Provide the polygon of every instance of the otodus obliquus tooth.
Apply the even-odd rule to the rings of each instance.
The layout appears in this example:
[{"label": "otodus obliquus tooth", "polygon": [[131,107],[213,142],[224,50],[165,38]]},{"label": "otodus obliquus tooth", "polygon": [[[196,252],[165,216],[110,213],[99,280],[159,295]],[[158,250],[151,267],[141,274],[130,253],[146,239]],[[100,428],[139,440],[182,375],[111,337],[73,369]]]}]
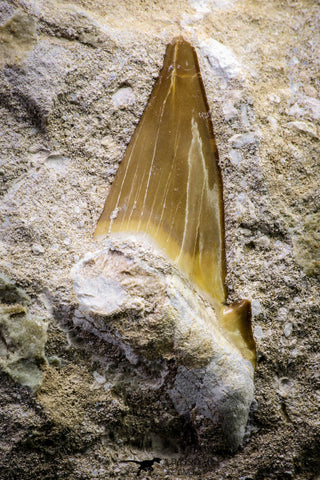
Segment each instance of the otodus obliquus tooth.
[{"label": "otodus obliquus tooth", "polygon": [[222,183],[217,150],[207,101],[194,48],[182,38],[178,38],[168,45],[162,70],[139,124],[130,142],[111,188],[96,229],[95,235],[124,232],[139,233],[151,237],[173,262],[177,264],[197,287],[208,295],[216,311],[219,322],[227,337],[254,366],[255,362],[255,343],[252,335],[250,301],[244,300],[230,306],[225,306],[227,298],[225,283],[226,271]]}]

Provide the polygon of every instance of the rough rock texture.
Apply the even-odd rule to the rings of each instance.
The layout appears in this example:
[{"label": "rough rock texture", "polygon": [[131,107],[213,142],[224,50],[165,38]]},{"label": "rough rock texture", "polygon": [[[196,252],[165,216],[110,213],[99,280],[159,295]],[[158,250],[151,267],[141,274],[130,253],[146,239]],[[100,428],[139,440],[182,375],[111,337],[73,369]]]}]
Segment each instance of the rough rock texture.
[{"label": "rough rock texture", "polygon": [[44,348],[47,341],[47,323],[40,318],[30,314],[26,305],[30,304],[30,299],[22,290],[18,288],[4,276],[0,276],[0,297],[3,301],[0,305],[0,368],[7,373],[15,380],[21,384],[29,387],[35,391],[41,384],[43,376],[41,366],[46,361]]},{"label": "rough rock texture", "polygon": [[[199,444],[213,449],[235,450],[242,442],[253,397],[253,368],[250,362],[242,357],[240,351],[228,340],[218,322],[214,309],[195,289],[175,266],[171,266],[166,257],[160,255],[154,247],[139,239],[128,237],[124,239],[109,239],[105,248],[96,252],[87,254],[73,269],[74,288],[80,306],[74,318],[75,325],[96,335],[99,339],[119,348],[129,362],[134,378],[139,371],[141,383],[149,384],[150,379],[142,370],[153,369],[154,381],[153,390],[172,401],[171,416],[175,417],[182,416],[190,421],[190,427],[195,433]],[[166,438],[175,436],[166,423],[166,408],[158,419]],[[128,382],[128,391],[132,386]]]},{"label": "rough rock texture", "polygon": [[[165,0],[161,2],[90,0],[76,2],[9,0],[0,2],[1,218],[1,268],[7,287],[1,288],[2,328],[7,331],[9,305],[22,305],[30,319],[38,317],[46,330],[45,361],[40,348],[33,351],[29,333],[12,343],[11,355],[22,352],[43,375],[41,386],[35,393],[2,367],[0,393],[1,430],[0,449],[0,479],[51,479],[136,478],[136,465],[121,463],[123,459],[164,458],[147,477],[173,479],[317,479],[320,474],[319,443],[319,151],[320,90],[319,81],[319,34],[320,6],[316,0],[258,2],[253,0]],[[231,455],[201,449],[191,428],[172,414],[172,405],[153,388],[158,372],[147,371],[151,381],[144,390],[137,371],[137,389],[127,394],[132,377],[127,358],[117,346],[110,347],[74,323],[79,305],[72,290],[71,268],[88,252],[102,248],[91,237],[117,166],[143,110],[162,63],[166,43],[181,33],[196,47],[213,120],[221,161],[224,185],[229,299],[252,298],[254,330],[258,347],[258,361],[255,376],[255,397],[243,446]],[[1,364],[9,358],[1,345]],[[157,423],[166,407],[166,423]],[[8,336],[1,336],[1,343],[8,343]]]}]

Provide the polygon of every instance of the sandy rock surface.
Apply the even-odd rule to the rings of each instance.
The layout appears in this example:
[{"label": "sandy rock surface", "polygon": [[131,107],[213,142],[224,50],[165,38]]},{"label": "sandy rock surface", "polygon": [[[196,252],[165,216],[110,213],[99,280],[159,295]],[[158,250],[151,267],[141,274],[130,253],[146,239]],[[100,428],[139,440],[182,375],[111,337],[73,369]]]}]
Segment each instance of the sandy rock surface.
[{"label": "sandy rock surface", "polygon": [[[320,474],[319,443],[319,336],[320,210],[319,185],[320,87],[319,83],[320,3],[312,0],[259,2],[254,0],[108,1],[0,0],[1,243],[0,400],[1,423],[0,454],[0,479],[79,479],[136,478],[137,465],[120,461],[161,457],[153,472],[143,472],[140,478],[191,479],[318,479]],[[254,332],[259,352],[255,377],[255,396],[243,445],[232,455],[200,448],[183,420],[172,415],[172,405],[154,387],[155,375],[149,370],[149,388],[142,389],[138,374],[132,389],[132,375],[123,352],[86,331],[74,322],[79,304],[73,291],[71,269],[86,253],[102,247],[91,237],[112,180],[161,68],[166,44],[180,33],[196,47],[219,150],[224,185],[229,301],[245,298],[252,300]],[[158,422],[167,407],[165,428]]]},{"label": "sandy rock surface", "polygon": [[[178,268],[170,264],[167,258],[146,240],[128,235],[119,238],[109,237],[103,249],[86,255],[72,270],[73,285],[79,305],[73,321],[76,326],[117,348],[127,360],[127,369],[132,382],[128,382],[128,390],[138,389],[146,392],[151,379],[147,372],[152,370],[152,388],[154,397],[161,397],[166,406],[162,412],[160,405],[157,421],[162,426],[159,431],[155,424],[152,429],[164,452],[168,437],[172,440],[177,436],[171,431],[171,422],[166,422],[168,409],[167,404],[172,402],[171,417],[177,422],[181,416],[190,421],[186,430],[191,430],[195,436],[197,444],[214,450],[235,451],[242,443],[254,392],[253,380],[254,368],[250,361],[243,357],[237,345],[231,341],[219,323],[215,310]],[[182,450],[178,436],[175,440]]]}]

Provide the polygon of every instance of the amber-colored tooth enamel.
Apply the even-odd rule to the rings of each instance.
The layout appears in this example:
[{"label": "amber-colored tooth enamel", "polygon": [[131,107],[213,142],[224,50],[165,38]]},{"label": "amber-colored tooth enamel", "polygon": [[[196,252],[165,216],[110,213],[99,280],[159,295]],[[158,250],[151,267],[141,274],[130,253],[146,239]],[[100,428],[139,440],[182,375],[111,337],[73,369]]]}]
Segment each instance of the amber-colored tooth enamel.
[{"label": "amber-colored tooth enamel", "polygon": [[240,300],[229,306],[223,307],[221,318],[221,326],[225,329],[230,340],[237,345],[243,356],[246,358],[255,366],[256,362],[256,346],[252,331],[251,318],[251,302],[247,300]]},{"label": "amber-colored tooth enamel", "polygon": [[219,302],[225,301],[225,264],[223,218],[222,185],[216,146],[208,108],[195,51],[192,46],[180,37],[168,45],[163,68],[151,96],[145,111],[128,147],[120,166],[96,229],[97,235],[113,232],[142,232],[151,236],[167,254],[202,289]]},{"label": "amber-colored tooth enamel", "polygon": [[[226,300],[225,269],[224,219],[221,175],[218,160],[218,155],[209,110],[195,50],[188,42],[179,36],[168,45],[162,70],[154,88],[144,113],[127,149],[116,176],[97,226],[95,235],[120,232],[137,233],[151,237],[172,261],[176,263],[198,287],[210,296],[215,306],[222,305]],[[245,336],[242,323],[236,322],[241,326],[240,337]]]}]

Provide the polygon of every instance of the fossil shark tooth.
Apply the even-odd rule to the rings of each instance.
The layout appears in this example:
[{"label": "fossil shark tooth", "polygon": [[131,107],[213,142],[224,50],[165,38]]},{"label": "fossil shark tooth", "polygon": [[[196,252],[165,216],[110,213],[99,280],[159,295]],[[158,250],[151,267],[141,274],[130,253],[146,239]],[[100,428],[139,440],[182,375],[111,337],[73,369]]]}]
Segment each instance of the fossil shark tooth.
[{"label": "fossil shark tooth", "polygon": [[144,113],[131,139],[112,185],[94,235],[127,232],[151,237],[173,262],[179,266],[192,282],[209,296],[228,339],[235,344],[245,358],[255,363],[255,346],[252,334],[250,315],[250,302],[244,301],[225,307],[227,296],[225,284],[226,271],[222,182],[215,139],[207,101],[195,49],[180,36],[168,45],[162,70],[154,88]]},{"label": "fossil shark tooth", "polygon": [[[247,299],[228,305],[225,283],[225,254],[222,182],[212,124],[195,51],[184,39],[178,38],[168,45],[163,67],[142,117],[129,144],[112,185],[96,230],[96,235],[107,235],[101,249],[89,253],[73,267],[72,274],[79,307],[74,316],[74,324],[122,353],[129,377],[125,381],[127,393],[141,387],[141,392],[152,390],[152,399],[161,394],[160,406],[165,401],[165,415],[159,411],[160,437],[173,438],[172,421],[167,422],[167,408],[171,409],[170,418],[187,419],[196,433],[199,444],[219,449],[236,449],[242,442],[254,391],[255,346],[251,326],[251,305]],[[152,405],[145,403],[138,430],[146,419],[146,431],[154,412]],[[129,401],[128,408],[136,409]],[[108,348],[112,357],[113,348]]]}]

